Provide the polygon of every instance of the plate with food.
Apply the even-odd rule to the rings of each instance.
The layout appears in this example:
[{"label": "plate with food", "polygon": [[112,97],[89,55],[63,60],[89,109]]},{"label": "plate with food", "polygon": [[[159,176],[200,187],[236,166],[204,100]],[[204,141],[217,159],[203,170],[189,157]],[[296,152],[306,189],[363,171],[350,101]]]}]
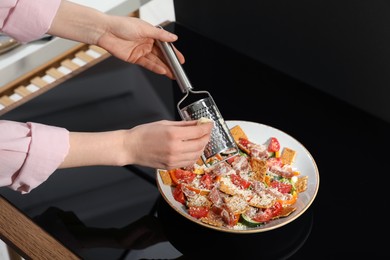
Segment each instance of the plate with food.
[{"label": "plate with food", "polygon": [[297,140],[288,134],[276,128],[259,123],[246,121],[225,121],[240,151],[236,156],[226,156],[227,160],[215,160],[219,163],[198,161],[193,165],[183,168],[167,170],[157,169],[157,180],[158,188],[163,197],[174,210],[184,217],[203,226],[220,231],[234,233],[252,233],[268,231],[281,227],[295,220],[305,212],[313,202],[319,189],[319,172],[314,159],[307,149]]}]

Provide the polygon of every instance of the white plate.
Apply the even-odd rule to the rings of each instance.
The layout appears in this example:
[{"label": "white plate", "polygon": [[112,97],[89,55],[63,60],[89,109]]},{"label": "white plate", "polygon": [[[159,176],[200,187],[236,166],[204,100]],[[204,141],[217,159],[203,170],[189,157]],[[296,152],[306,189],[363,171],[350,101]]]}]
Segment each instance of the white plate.
[{"label": "white plate", "polygon": [[297,140],[284,132],[273,127],[258,123],[245,121],[225,121],[230,129],[235,125],[239,125],[247,135],[249,140],[259,144],[264,143],[271,137],[277,137],[280,143],[281,148],[288,147],[296,151],[297,153],[294,165],[301,173],[301,176],[308,176],[308,181],[307,190],[299,194],[299,197],[295,205],[297,209],[292,214],[287,217],[274,220],[264,225],[254,228],[248,228],[244,230],[240,229],[231,229],[223,227],[217,227],[206,224],[190,216],[186,211],[185,207],[174,199],[172,193],[172,188],[169,186],[164,184],[157,169],[157,182],[159,190],[163,197],[173,209],[186,218],[200,225],[213,229],[226,232],[235,233],[251,233],[262,232],[278,228],[287,224],[296,219],[306,211],[315,199],[319,188],[319,172],[316,164],[313,158],[306,148]]}]

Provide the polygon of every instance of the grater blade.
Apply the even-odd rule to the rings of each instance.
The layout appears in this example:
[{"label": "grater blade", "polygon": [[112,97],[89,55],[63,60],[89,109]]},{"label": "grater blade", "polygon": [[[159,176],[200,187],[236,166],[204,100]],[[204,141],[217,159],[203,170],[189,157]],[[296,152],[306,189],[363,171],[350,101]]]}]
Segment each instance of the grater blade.
[{"label": "grater blade", "polygon": [[[194,91],[174,51],[172,43],[157,41],[157,42],[172,70],[175,76],[177,82],[181,90],[186,95],[177,103],[177,108],[180,115],[183,120],[197,120],[201,118],[207,118],[212,120],[214,124],[211,135],[210,140],[206,146],[201,158],[205,165],[209,167],[216,164],[224,161],[238,154],[239,150],[232,136],[228,127],[214,101],[211,95],[208,91]],[[203,97],[185,106],[184,103],[189,96],[189,94],[199,94]]]},{"label": "grater blade", "polygon": [[[231,157],[238,153],[238,149],[223,118],[214,101],[210,94],[209,97],[201,99],[193,103],[182,108],[180,108],[181,101],[178,104],[178,110],[183,120],[198,120],[201,118],[209,118],[214,122],[214,126],[211,133],[211,137],[209,142],[206,146],[204,151],[202,157],[203,162],[208,166],[213,165],[218,162],[226,160]],[[193,93],[198,93],[193,91],[189,91]],[[203,93],[207,91],[205,91],[198,91]]]}]

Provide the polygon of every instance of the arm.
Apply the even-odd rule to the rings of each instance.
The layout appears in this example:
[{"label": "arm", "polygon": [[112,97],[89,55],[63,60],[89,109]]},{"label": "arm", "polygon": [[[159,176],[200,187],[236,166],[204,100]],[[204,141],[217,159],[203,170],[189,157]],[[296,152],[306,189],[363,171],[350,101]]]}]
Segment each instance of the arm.
[{"label": "arm", "polygon": [[[27,193],[42,183],[57,169],[59,164],[63,161],[69,149],[69,134],[66,129],[52,126],[48,126],[36,123],[21,123],[4,120],[0,120],[0,186],[8,186],[23,193]],[[55,143],[55,149],[52,148]]]},{"label": "arm", "polygon": [[7,186],[22,193],[28,193],[43,182],[58,168],[66,168],[99,165],[120,166],[135,164],[155,168],[168,169],[187,166],[193,164],[198,159],[209,139],[213,123],[197,126],[197,121],[161,121],[140,125],[131,129],[92,133],[70,132],[63,128],[33,123],[22,123],[0,120],[1,133],[0,138],[0,186]]},{"label": "arm", "polygon": [[196,121],[171,121],[163,120],[137,126],[131,129],[92,133],[70,132],[70,147],[69,152],[60,166],[60,168],[64,168],[97,165],[105,165],[122,166],[131,164],[135,164],[154,168],[169,169],[191,165],[198,160],[206,145],[209,140],[211,130],[214,124],[210,123],[198,126]]},{"label": "arm", "polygon": [[[14,38],[20,42],[24,43],[41,38],[47,31],[60,5],[61,0],[2,0],[0,2],[0,31]],[[35,17],[39,17],[39,19],[30,19]]]}]

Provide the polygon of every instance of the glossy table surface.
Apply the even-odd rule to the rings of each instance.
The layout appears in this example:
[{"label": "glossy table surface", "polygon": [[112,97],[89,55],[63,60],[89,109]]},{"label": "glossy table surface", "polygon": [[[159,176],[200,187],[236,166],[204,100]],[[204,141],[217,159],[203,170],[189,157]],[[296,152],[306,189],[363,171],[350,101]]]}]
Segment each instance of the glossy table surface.
[{"label": "glossy table surface", "polygon": [[[175,31],[181,38],[175,45],[186,55],[185,70],[195,89],[206,89],[211,93],[225,120],[243,120],[257,122],[275,127],[291,135],[303,144],[310,152],[318,166],[320,178],[319,190],[315,200],[307,212],[295,221],[277,230],[251,236],[230,236],[204,230],[194,226],[175,228],[183,239],[175,240],[184,253],[186,249],[190,255],[196,249],[186,246],[188,238],[194,245],[197,240],[210,235],[207,244],[209,249],[226,248],[226,256],[256,256],[260,259],[342,259],[360,256],[381,259],[390,255],[385,238],[390,230],[384,210],[390,205],[387,196],[389,177],[387,148],[390,144],[390,124],[374,117],[316,89],[222,46],[206,39],[180,25],[175,25]],[[183,95],[177,91],[177,98]],[[176,230],[172,224],[171,230]]]},{"label": "glossy table surface", "polygon": [[[208,90],[212,95],[225,120],[241,120],[257,122],[275,127],[291,135],[303,144],[310,152],[317,164],[321,181],[318,193],[313,203],[305,213],[294,221],[278,229],[254,234],[230,234],[209,229],[193,223],[177,213],[160,197],[150,216],[146,216],[145,220],[129,226],[127,231],[134,234],[148,230],[144,237],[138,237],[137,243],[131,243],[131,237],[122,245],[127,254],[133,250],[147,251],[158,242],[166,241],[180,252],[179,258],[188,259],[208,256],[231,259],[343,259],[357,257],[368,257],[372,259],[384,259],[390,256],[386,238],[390,230],[385,210],[389,206],[388,189],[390,181],[387,150],[390,145],[390,124],[382,121],[370,115],[288,76],[210,40],[177,23],[173,23],[165,27],[179,35],[179,40],[175,45],[186,56],[186,62],[183,66],[195,89]],[[69,232],[61,236],[57,231],[55,235],[76,252],[80,249],[80,235],[78,239],[69,239]],[[172,84],[174,100],[178,100],[182,95],[177,84]],[[77,219],[68,214],[68,220],[73,219],[73,231],[78,234],[82,234],[82,229],[75,228]],[[109,237],[106,244],[96,242],[96,246],[110,247]],[[159,258],[167,259],[164,247]],[[100,231],[95,230],[96,237],[101,236]],[[123,259],[131,259],[124,254]],[[176,103],[170,105],[175,109]],[[107,237],[112,233],[106,231]],[[88,236],[94,236],[92,231]]]}]

